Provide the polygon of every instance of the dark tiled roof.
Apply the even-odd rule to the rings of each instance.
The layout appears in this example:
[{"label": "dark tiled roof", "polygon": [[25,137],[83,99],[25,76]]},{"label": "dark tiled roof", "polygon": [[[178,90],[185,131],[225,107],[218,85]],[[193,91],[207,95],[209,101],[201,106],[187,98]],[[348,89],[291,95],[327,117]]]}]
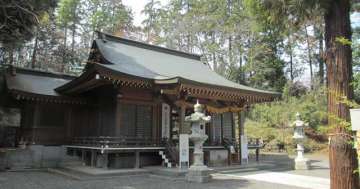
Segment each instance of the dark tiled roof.
[{"label": "dark tiled roof", "polygon": [[101,39],[95,40],[94,46],[98,48],[100,52],[107,62],[107,64],[99,64],[99,65],[115,71],[134,76],[153,80],[161,82],[166,81],[173,82],[175,78],[183,81],[194,82],[198,84],[210,85],[210,86],[230,88],[234,90],[241,90],[246,92],[268,94],[279,94],[273,92],[261,90],[242,85],[228,80],[213,71],[206,65],[200,61],[200,56],[181,52],[147,44],[103,34]]},{"label": "dark tiled roof", "polygon": [[22,69],[16,69],[16,74],[14,75],[8,74],[10,73],[5,74],[6,84],[8,90],[30,93],[41,95],[54,96],[61,96],[54,89],[74,79],[74,77],[72,76],[58,74],[39,71],[30,70]]}]

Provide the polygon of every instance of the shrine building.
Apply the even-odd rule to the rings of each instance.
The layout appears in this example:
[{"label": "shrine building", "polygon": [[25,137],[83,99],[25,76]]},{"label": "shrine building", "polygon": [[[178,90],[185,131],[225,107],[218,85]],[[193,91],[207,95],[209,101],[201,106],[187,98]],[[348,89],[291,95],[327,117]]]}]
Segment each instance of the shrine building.
[{"label": "shrine building", "polygon": [[204,147],[204,161],[209,166],[227,165],[240,162],[240,137],[243,133],[241,112],[248,106],[252,104],[272,101],[279,98],[279,93],[256,89],[230,81],[212,71],[209,65],[203,63],[200,56],[105,34],[100,32],[98,39],[94,40],[88,60],[82,74],[78,77],[12,67],[7,68],[2,87],[0,105],[3,109],[14,110],[16,122],[13,126],[2,125],[5,136],[0,137],[1,147],[17,147],[9,159],[9,166],[51,167],[63,165],[75,157],[86,166],[109,168],[136,168],[153,165],[177,166],[179,153],[178,146],[179,134],[188,134],[191,126],[183,120],[193,112],[193,106],[197,100],[204,105],[206,114],[211,116],[211,121],[206,127],[207,140]]}]

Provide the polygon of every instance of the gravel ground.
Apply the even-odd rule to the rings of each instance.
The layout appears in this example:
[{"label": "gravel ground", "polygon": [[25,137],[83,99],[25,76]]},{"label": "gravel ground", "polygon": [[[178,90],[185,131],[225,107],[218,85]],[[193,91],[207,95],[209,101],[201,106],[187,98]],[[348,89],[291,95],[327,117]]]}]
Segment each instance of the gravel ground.
[{"label": "gravel ground", "polygon": [[[317,177],[328,178],[328,164],[326,158],[322,158],[313,157],[315,163],[313,169],[309,171],[295,171],[291,169],[291,159],[271,157],[271,160],[264,159],[262,163],[258,164],[251,164],[230,170],[226,170],[220,171],[220,175],[216,174],[211,182],[203,184],[193,183],[189,183],[182,179],[170,179],[165,177],[148,175],[125,176],[113,178],[102,179],[76,180],[56,174],[45,171],[2,172],[0,172],[0,189],[238,189],[242,188],[247,189],[301,189],[301,188],[289,185],[283,185],[241,178],[243,176],[268,172],[276,172],[287,173],[293,175],[309,175]],[[235,177],[227,176],[227,174],[239,176]]]},{"label": "gravel ground", "polygon": [[[3,189],[236,189],[240,188],[253,189],[269,189],[273,188],[280,189],[287,189],[289,186],[253,181],[242,179],[220,178],[215,178],[209,183],[202,184],[194,183],[189,183],[182,180],[178,181],[174,181],[167,179],[158,177],[158,178],[145,175],[130,176],[99,180],[92,180],[80,181],[49,173],[50,172],[43,172],[37,171],[35,172],[6,172],[0,173],[0,188]],[[295,187],[290,187],[294,189],[299,189]]]}]

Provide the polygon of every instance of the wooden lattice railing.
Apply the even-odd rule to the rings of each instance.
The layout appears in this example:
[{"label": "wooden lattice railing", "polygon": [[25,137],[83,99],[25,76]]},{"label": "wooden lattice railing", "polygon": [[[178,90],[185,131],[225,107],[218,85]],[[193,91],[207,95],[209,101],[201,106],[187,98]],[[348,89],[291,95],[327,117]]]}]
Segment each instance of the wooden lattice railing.
[{"label": "wooden lattice railing", "polygon": [[106,147],[104,146],[111,147],[121,147],[136,146],[140,146],[144,147],[149,146],[160,146],[160,141],[157,139],[152,138],[148,137],[130,137],[126,136],[116,137],[104,136],[100,136],[98,137],[75,137],[71,139],[70,144],[72,145],[91,146]]}]

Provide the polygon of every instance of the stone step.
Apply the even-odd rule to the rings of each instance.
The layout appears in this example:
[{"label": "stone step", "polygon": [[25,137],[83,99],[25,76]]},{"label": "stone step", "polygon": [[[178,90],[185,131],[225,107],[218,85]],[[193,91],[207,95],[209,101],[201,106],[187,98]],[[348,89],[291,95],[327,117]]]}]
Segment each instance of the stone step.
[{"label": "stone step", "polygon": [[83,166],[84,164],[84,162],[80,160],[80,158],[76,156],[72,156],[66,155],[61,159],[63,160],[59,163],[59,167],[75,166]]},{"label": "stone step", "polygon": [[[109,179],[125,177],[130,176],[135,176],[139,175],[140,176],[149,173],[149,171],[144,169],[128,169],[124,170],[120,169],[116,170],[105,170],[100,168],[89,171],[89,167],[85,166],[81,166],[83,167],[75,167],[53,168],[49,168],[48,171],[52,173],[60,175],[76,180],[84,180]],[[80,170],[84,168],[84,171]]]},{"label": "stone step", "polygon": [[74,166],[83,166],[84,164],[84,162],[80,161],[66,161],[64,162],[60,162],[59,167],[63,167]]},{"label": "stone step", "polygon": [[174,181],[185,181],[185,176],[178,176],[166,175],[150,174],[149,175],[150,178],[164,179]]},{"label": "stone step", "polygon": [[83,180],[83,176],[77,174],[63,168],[47,168],[48,172],[56,174],[69,178],[76,180]]},{"label": "stone step", "polygon": [[178,168],[168,168],[160,167],[158,168],[150,168],[150,170],[151,174],[156,175],[171,177],[180,178],[184,178],[187,172],[187,170],[182,170]]}]

